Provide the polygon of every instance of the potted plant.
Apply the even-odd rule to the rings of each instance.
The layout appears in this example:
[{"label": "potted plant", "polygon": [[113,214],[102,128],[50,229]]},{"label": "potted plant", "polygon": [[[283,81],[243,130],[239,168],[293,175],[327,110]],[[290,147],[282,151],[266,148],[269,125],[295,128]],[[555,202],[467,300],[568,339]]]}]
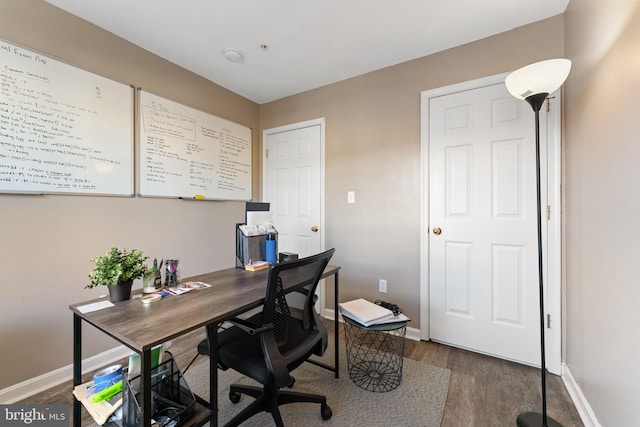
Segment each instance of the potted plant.
[{"label": "potted plant", "polygon": [[130,251],[126,249],[122,249],[114,247],[103,255],[96,257],[90,260],[95,264],[93,271],[89,273],[90,283],[84,288],[92,288],[101,285],[108,286],[111,301],[115,302],[129,299],[131,294],[131,287],[134,279],[140,278],[149,272],[149,268],[143,263],[148,259],[140,250],[134,249]]}]

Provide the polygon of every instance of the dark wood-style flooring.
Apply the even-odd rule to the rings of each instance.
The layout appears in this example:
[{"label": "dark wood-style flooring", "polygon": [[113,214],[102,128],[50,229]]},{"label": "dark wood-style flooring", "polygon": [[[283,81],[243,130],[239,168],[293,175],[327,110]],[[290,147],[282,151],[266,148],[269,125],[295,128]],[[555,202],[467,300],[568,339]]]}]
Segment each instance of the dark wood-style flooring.
[{"label": "dark wood-style flooring", "polygon": [[[450,385],[441,427],[499,427],[514,426],[517,415],[524,411],[541,412],[540,371],[533,368],[432,342],[406,340],[405,357],[451,370]],[[584,426],[559,376],[547,374],[547,413],[566,427]],[[194,355],[197,343],[205,337],[204,330],[194,332],[174,340],[170,349],[180,367],[185,367]],[[67,382],[26,399],[21,403],[38,404],[68,403],[70,407],[69,415],[71,418],[72,382]],[[82,426],[91,424],[92,418],[84,409]],[[327,320],[328,331],[333,332],[332,322]],[[203,363],[206,358],[200,357],[195,363]],[[86,381],[91,380],[91,375],[87,375]]]}]

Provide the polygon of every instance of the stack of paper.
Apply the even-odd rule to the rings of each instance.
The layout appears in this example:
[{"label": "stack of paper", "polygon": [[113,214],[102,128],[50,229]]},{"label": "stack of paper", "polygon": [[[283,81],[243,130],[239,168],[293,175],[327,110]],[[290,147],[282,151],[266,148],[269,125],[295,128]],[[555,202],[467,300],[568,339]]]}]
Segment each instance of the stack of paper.
[{"label": "stack of paper", "polygon": [[362,298],[339,304],[343,315],[365,326],[370,326],[375,324],[379,324],[397,322],[407,320],[406,315],[394,316],[392,311]]},{"label": "stack of paper", "polygon": [[255,261],[249,264],[245,264],[245,270],[250,271],[258,271],[269,268],[269,263],[265,261]]},{"label": "stack of paper", "polygon": [[81,402],[94,419],[99,425],[105,424],[111,415],[121,406],[123,401],[122,397],[122,393],[120,393],[108,400],[103,400],[99,402],[93,402],[92,398],[95,393],[93,380],[91,381],[74,387],[73,393],[77,400]]}]

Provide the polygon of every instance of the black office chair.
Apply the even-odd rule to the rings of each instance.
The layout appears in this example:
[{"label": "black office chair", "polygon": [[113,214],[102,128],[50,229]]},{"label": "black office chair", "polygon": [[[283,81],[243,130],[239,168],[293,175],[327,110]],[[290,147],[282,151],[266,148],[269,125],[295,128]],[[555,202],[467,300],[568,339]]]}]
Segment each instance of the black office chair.
[{"label": "black office chair", "polygon": [[[262,388],[236,384],[230,387],[229,398],[234,403],[239,402],[241,393],[257,398],[229,422],[226,426],[237,426],[259,412],[270,412],[277,426],[284,426],[278,405],[296,402],[307,402],[320,403],[322,420],[328,420],[332,415],[331,408],[327,404],[325,396],[281,390],[285,387],[291,387],[295,381],[290,373],[313,354],[321,356],[327,348],[327,331],[313,307],[315,290],[322,274],[335,250],[331,249],[326,252],[298,260],[275,265],[270,269],[263,311],[246,319],[232,319],[233,326],[219,333],[218,340],[219,367],[224,370],[231,368],[263,384]],[[293,291],[301,292],[307,296],[302,308],[289,307],[285,295]],[[198,354],[210,355],[208,340],[203,340],[198,346]]]}]

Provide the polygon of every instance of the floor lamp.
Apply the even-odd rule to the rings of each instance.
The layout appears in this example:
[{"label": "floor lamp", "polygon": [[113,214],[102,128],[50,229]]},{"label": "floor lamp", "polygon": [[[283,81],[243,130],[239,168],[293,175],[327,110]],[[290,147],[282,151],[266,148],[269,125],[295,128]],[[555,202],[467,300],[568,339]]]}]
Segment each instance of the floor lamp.
[{"label": "floor lamp", "polygon": [[509,92],[515,97],[526,101],[532,108],[535,114],[536,168],[537,200],[538,263],[539,289],[540,323],[541,369],[542,391],[542,413],[530,412],[520,413],[517,418],[517,427],[554,427],[562,425],[547,415],[546,406],[546,382],[544,310],[543,277],[542,226],[540,163],[540,135],[539,112],[549,94],[558,89],[565,82],[571,67],[571,62],[566,59],[551,59],[528,65],[513,72],[506,77],[505,84]]}]

